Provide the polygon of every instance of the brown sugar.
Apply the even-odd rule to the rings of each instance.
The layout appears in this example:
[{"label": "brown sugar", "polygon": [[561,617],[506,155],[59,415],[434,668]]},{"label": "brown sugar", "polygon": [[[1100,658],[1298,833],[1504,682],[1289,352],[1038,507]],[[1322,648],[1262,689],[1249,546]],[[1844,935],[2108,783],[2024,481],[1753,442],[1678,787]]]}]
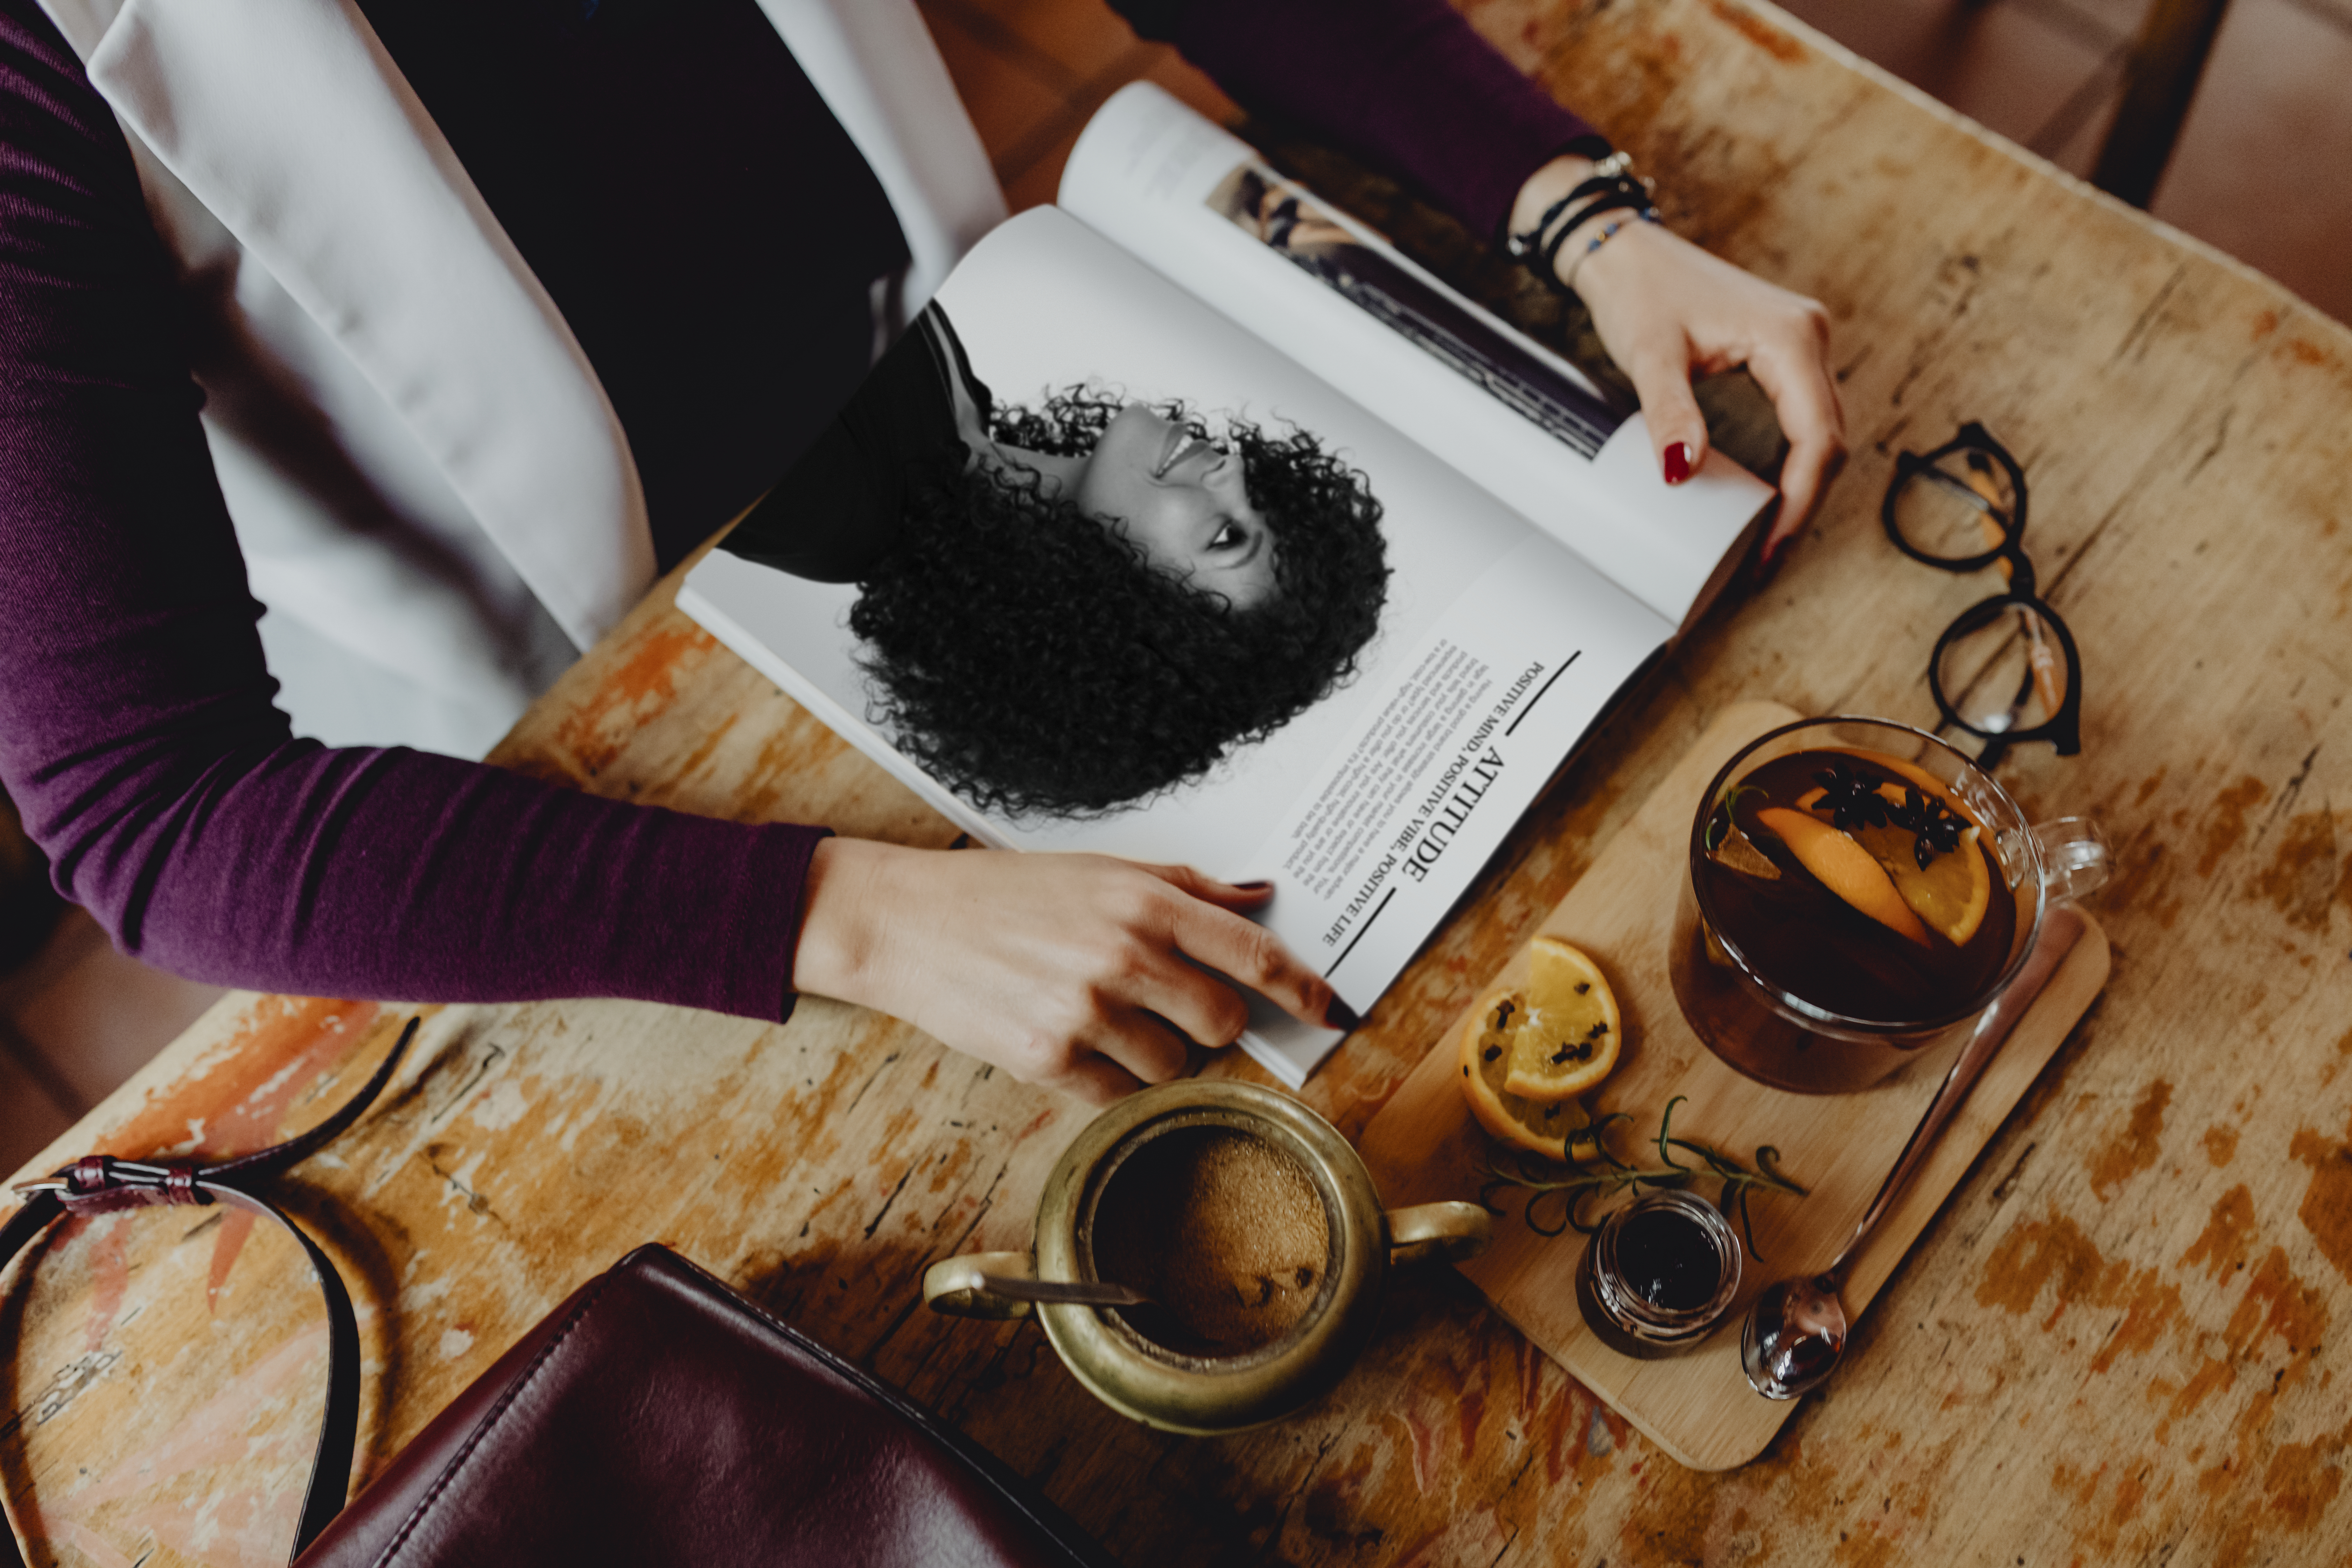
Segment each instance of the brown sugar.
[{"label": "brown sugar", "polygon": [[1159,1306],[1125,1314],[1138,1331],[1172,1349],[1220,1356],[1244,1353],[1278,1340],[1299,1321],[1320,1290],[1330,1251],[1329,1224],[1321,1196],[1303,1163],[1280,1146],[1240,1131],[1211,1127],[1181,1129],[1158,1136],[1118,1167],[1097,1207],[1090,1233],[1097,1276],[1146,1291]]}]

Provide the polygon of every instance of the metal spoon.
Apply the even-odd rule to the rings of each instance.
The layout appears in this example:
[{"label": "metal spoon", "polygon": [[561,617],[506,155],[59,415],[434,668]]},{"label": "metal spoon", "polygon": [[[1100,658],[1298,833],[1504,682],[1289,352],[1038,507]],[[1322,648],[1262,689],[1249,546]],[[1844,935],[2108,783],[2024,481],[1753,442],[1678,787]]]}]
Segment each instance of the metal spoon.
[{"label": "metal spoon", "polygon": [[1108,1282],[1064,1282],[983,1274],[976,1278],[978,1287],[995,1295],[1036,1302],[1071,1304],[1103,1307],[1135,1307],[1154,1305],[1152,1297],[1129,1287]]},{"label": "metal spoon", "polygon": [[1839,1294],[1847,1270],[1984,1071],[2086,928],[2084,919],[2071,904],[2051,910],[2032,952],[2011,985],[1984,1015],[1845,1247],[1821,1275],[1778,1280],[1759,1297],[1743,1326],[1741,1364],[1751,1385],[1767,1399],[1792,1401],[1824,1382],[1841,1361],[1849,1325]]}]

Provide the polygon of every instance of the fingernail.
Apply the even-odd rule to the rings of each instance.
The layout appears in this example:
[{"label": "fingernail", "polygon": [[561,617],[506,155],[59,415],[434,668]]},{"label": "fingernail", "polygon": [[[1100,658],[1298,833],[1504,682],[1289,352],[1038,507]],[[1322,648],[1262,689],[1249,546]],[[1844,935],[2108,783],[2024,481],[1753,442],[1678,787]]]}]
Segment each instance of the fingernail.
[{"label": "fingernail", "polygon": [[1327,1026],[1347,1032],[1360,1026],[1361,1020],[1355,1011],[1335,994],[1327,1009],[1325,1023]]},{"label": "fingernail", "polygon": [[1668,485],[1678,485],[1685,481],[1691,475],[1691,455],[1688,444],[1676,441],[1666,448],[1664,458],[1664,477]]},{"label": "fingernail", "polygon": [[1254,893],[1272,890],[1274,884],[1269,880],[1260,879],[1232,884],[1238,889],[1245,892]]}]

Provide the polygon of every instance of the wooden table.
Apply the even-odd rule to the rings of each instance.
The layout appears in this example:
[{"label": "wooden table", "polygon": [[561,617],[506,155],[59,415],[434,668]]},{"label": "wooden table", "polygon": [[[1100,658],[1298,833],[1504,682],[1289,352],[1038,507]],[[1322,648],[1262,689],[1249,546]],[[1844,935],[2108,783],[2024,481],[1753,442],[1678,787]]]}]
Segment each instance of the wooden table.
[{"label": "wooden table", "polygon": [[[1079,1390],[1032,1327],[938,1321],[917,1304],[921,1268],[952,1250],[1021,1246],[1042,1175],[1084,1116],[879,1016],[810,1000],[785,1028],[613,1002],[444,1009],[372,1121],[301,1171],[293,1205],[333,1247],[361,1300],[372,1389],[361,1441],[370,1473],[545,1309],[635,1241],[661,1237],[927,1402],[1037,1481],[1129,1563],[2342,1563],[2352,1547],[2352,1388],[2335,1332],[2352,1322],[2352,336],[2261,279],[1988,138],[1762,6],[1728,0],[1486,0],[1476,23],[1645,159],[1684,232],[1829,304],[1855,453],[1816,531],[1776,583],[1726,607],[1536,809],[1453,921],[1305,1093],[1345,1130],[1358,1132],[1470,993],[1572,882],[1715,710],[1743,696],[1931,720],[1922,664],[1936,630],[1986,587],[1916,567],[1885,543],[1874,514],[1895,453],[1986,420],[2032,476],[2033,558],[2085,651],[2084,753],[2065,761],[2029,746],[2001,773],[2036,813],[2095,812],[2119,847],[2121,873],[2097,906],[2117,950],[2115,980],[1865,1319],[1846,1370],[1752,1467],[1703,1477],[1664,1461],[1442,1270],[1401,1283],[1364,1362],[1329,1401],[1286,1424],[1224,1441],[1168,1439],[1115,1417]],[[283,1553],[323,1368],[317,1310],[291,1246],[227,1215],[107,1219],[51,1244],[5,1298],[0,1475],[60,1562],[263,1563]],[[952,832],[672,611],[667,583],[528,716],[499,760],[587,790],[746,819],[814,819],[913,844],[946,844]],[[251,1148],[347,1092],[404,1013],[366,1003],[233,997],[50,1151]]]}]

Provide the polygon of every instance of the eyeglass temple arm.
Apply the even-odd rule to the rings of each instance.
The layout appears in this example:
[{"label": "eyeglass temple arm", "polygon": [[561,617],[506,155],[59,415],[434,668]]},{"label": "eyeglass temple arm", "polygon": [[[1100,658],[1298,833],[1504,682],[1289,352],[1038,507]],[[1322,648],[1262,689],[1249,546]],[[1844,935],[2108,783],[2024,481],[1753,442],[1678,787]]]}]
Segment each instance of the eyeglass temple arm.
[{"label": "eyeglass temple arm", "polygon": [[1979,510],[2005,523],[2009,515],[1990,499],[1967,481],[1950,475],[1931,466],[1926,466],[1917,470],[1916,477],[1923,477],[1957,492]]}]

